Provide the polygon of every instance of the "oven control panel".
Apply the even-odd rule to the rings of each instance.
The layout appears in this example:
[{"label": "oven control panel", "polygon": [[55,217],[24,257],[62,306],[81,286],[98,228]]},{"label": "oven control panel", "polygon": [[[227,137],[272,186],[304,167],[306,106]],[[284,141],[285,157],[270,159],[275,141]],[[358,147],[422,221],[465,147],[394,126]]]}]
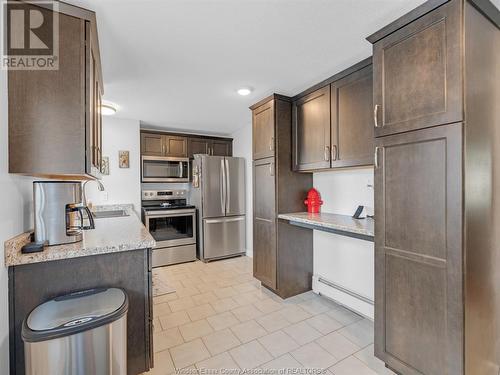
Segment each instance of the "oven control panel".
[{"label": "oven control panel", "polygon": [[142,200],[167,200],[183,198],[187,197],[187,190],[142,190]]}]

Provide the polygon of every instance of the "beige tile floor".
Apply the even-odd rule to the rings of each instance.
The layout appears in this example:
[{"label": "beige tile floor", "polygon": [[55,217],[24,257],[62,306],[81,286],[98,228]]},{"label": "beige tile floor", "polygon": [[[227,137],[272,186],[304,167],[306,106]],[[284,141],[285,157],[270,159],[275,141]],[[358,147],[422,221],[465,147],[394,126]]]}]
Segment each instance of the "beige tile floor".
[{"label": "beige tile floor", "polygon": [[327,375],[359,375],[392,374],[373,354],[373,323],[322,296],[309,292],[284,300],[265,289],[252,275],[252,258],[240,257],[205,264],[199,261],[154,269],[155,279],[177,290],[176,292],[154,298],[154,334],[155,366],[147,375],[169,375],[179,370],[185,374],[237,374],[239,369],[262,369],[256,374],[275,373],[279,369],[322,369]]}]

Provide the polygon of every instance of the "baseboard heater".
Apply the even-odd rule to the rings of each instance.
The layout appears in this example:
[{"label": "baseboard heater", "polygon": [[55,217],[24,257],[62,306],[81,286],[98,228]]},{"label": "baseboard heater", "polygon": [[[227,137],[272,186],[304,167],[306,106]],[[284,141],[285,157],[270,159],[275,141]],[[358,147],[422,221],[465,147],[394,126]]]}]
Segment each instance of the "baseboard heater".
[{"label": "baseboard heater", "polygon": [[338,303],[368,318],[373,319],[374,301],[368,297],[325,278],[318,275],[313,275],[313,291],[333,300]]}]

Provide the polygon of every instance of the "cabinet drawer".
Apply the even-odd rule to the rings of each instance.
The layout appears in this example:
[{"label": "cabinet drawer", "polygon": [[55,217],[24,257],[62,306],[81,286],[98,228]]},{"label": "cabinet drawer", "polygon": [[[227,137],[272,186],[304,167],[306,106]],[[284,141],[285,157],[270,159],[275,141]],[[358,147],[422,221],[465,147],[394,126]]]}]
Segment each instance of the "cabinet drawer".
[{"label": "cabinet drawer", "polygon": [[461,31],[461,1],[453,0],[407,25],[375,43],[373,52],[374,84],[374,122],[376,137],[444,124],[462,121],[463,117],[462,88]]},{"label": "cabinet drawer", "polygon": [[245,216],[232,216],[228,217],[203,219],[204,245],[204,257],[207,259],[222,257],[228,255],[245,252]]}]

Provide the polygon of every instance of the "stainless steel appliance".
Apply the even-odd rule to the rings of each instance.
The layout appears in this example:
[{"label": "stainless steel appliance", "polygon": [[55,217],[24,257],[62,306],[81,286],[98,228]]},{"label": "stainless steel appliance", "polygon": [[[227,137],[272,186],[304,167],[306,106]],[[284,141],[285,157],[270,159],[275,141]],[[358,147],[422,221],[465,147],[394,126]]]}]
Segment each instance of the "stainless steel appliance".
[{"label": "stainless steel appliance", "polygon": [[42,242],[48,241],[48,246],[77,242],[82,240],[82,230],[94,229],[94,221],[89,209],[82,202],[82,193],[81,182],[77,181],[36,181],[33,183],[34,197],[34,224],[35,242]]},{"label": "stainless steel appliance", "polygon": [[152,266],[156,267],[196,260],[196,208],[187,204],[187,190],[144,190],[142,194],[143,222],[157,243],[152,252]]},{"label": "stainless steel appliance", "polygon": [[199,226],[198,257],[204,261],[245,254],[245,164],[243,158],[235,157],[223,157],[203,155],[195,155],[193,165],[193,176],[190,202],[198,207],[198,228]]},{"label": "stainless steel appliance", "polygon": [[22,337],[24,341],[25,371],[27,375],[127,375],[127,322],[128,300],[127,296],[123,290],[116,288],[104,288],[76,292],[47,301],[34,309],[23,323],[22,330]]},{"label": "stainless steel appliance", "polygon": [[162,157],[146,156],[142,156],[142,182],[189,182],[189,158]]}]

